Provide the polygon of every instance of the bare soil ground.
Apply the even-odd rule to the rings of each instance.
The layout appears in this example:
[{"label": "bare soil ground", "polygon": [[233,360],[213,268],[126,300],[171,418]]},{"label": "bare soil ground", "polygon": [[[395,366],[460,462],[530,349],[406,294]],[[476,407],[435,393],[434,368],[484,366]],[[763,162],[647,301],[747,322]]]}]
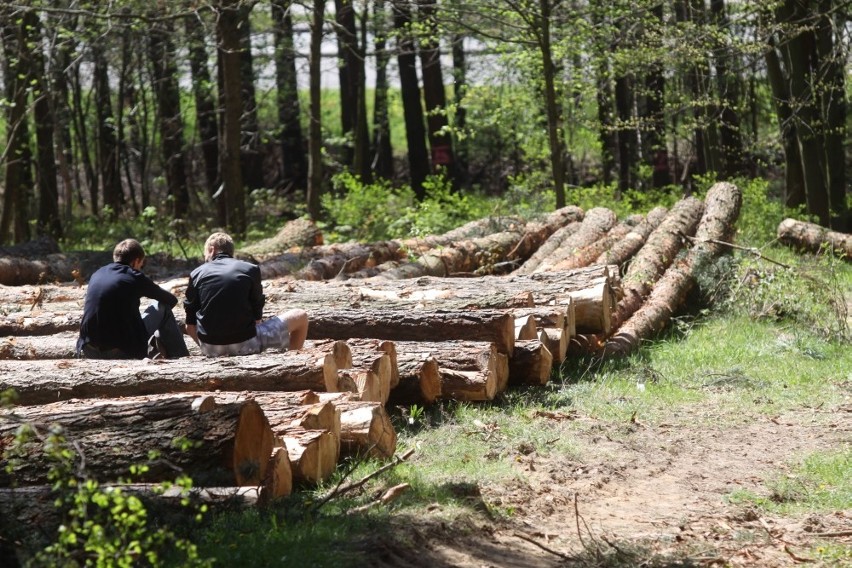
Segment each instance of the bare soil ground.
[{"label": "bare soil ground", "polygon": [[590,418],[577,417],[583,462],[519,451],[514,458],[526,481],[462,488],[470,498],[490,505],[479,509],[512,510],[512,514],[499,518],[475,513],[466,521],[443,524],[437,517],[400,520],[394,536],[380,536],[372,544],[376,566],[454,566],[463,568],[553,566],[820,566],[807,556],[811,546],[827,541],[852,547],[852,509],[778,518],[748,506],[731,504],[725,497],[738,488],[769,497],[766,481],[788,472],[795,461],[819,450],[840,449],[852,442],[852,403],[837,408],[801,410],[737,425],[721,419],[717,427],[689,426],[688,416],[672,416],[672,425],[648,426],[635,421],[613,432]]}]

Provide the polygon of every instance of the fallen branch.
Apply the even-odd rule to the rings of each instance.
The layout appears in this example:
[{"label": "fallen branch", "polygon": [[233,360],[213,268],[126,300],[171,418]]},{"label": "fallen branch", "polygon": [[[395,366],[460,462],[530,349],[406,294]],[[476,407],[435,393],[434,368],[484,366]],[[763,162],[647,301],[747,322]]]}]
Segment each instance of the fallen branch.
[{"label": "fallen branch", "polygon": [[536,546],[549,553],[559,557],[565,560],[575,560],[574,556],[567,555],[554,550],[527,536],[519,532],[515,532],[514,535],[516,537],[526,541]]},{"label": "fallen branch", "polygon": [[407,460],[414,452],[413,447],[400,456],[396,456],[394,461],[383,466],[359,480],[345,485],[339,485],[319,500],[315,508],[317,510],[332,499],[352,490],[362,486],[371,479],[393,468]]},{"label": "fallen branch", "polygon": [[791,268],[790,266],[765,256],[756,247],[745,247],[731,243],[711,238],[704,239],[700,239],[681,233],[680,237],[694,244],[706,243],[729,247],[730,248],[750,253],[758,258],[785,268]]},{"label": "fallen branch", "polygon": [[357,514],[365,511],[378,505],[387,505],[395,500],[411,487],[409,483],[402,483],[388,489],[381,497],[361,506],[348,510],[346,514]]}]

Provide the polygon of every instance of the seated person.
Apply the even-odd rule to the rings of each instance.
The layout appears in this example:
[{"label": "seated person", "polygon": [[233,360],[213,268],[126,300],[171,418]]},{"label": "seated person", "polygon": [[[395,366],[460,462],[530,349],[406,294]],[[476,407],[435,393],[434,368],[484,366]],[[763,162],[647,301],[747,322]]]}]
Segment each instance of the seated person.
[{"label": "seated person", "polygon": [[294,309],[262,321],[262,315],[265,299],[262,289],[260,269],[257,265],[233,258],[234,246],[232,238],[226,233],[217,232],[210,235],[205,244],[204,251],[205,262],[191,273],[184,303],[186,314],[186,332],[195,339],[204,354],[209,357],[253,354],[269,348],[298,350],[302,347],[307,336],[308,318],[304,310]]},{"label": "seated person", "polygon": [[[77,346],[77,355],[84,358],[107,359],[141,359],[149,356],[149,348],[156,346],[158,356],[173,358],[188,356],[188,351],[172,311],[178,300],[174,295],[159,286],[141,272],[145,259],[145,253],[140,243],[133,239],[126,239],[115,246],[113,253],[114,262],[100,268],[90,278],[85,298],[84,309]],[[143,296],[154,300],[146,309],[144,315],[140,314],[140,300]]]}]

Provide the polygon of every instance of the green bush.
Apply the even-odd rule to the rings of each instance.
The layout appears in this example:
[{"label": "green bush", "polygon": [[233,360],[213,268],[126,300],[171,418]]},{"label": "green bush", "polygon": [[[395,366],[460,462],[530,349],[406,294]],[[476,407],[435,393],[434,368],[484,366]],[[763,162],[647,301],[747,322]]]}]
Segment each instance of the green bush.
[{"label": "green bush", "polygon": [[326,237],[330,242],[346,240],[369,242],[383,240],[394,233],[394,225],[416,201],[413,191],[409,187],[393,188],[387,180],[380,180],[373,183],[365,184],[356,176],[345,171],[333,177],[334,191],[322,195],[321,202],[328,220],[330,230],[326,230]]}]

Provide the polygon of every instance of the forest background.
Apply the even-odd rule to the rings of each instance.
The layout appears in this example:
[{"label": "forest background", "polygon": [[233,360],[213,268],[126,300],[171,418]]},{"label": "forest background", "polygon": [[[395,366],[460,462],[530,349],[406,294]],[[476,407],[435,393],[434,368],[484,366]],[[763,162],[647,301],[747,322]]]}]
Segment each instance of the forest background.
[{"label": "forest background", "polygon": [[640,207],[688,194],[707,179],[767,178],[766,192],[827,227],[849,230],[849,4],[848,0],[737,2],[718,0],[621,0],[333,1],[110,2],[2,2],[2,78],[0,243],[18,243],[46,234],[69,246],[104,246],[143,229],[162,238],[146,243],[157,248],[223,226],[240,238],[277,229],[285,219],[306,215],[326,226],[329,239],[369,239],[445,229],[482,214],[535,212],[591,199]]}]

